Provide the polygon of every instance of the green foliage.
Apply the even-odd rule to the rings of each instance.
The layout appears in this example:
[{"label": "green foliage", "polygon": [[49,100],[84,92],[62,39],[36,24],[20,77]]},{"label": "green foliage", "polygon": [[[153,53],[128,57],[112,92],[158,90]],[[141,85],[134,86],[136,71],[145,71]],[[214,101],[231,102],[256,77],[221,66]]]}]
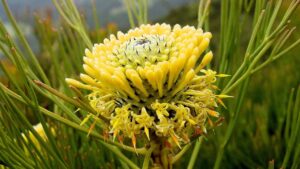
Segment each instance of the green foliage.
[{"label": "green foliage", "polygon": [[[164,18],[167,23],[185,23],[189,22],[208,31],[212,31],[215,38],[211,47],[215,54],[215,64],[209,65],[220,73],[225,73],[233,76],[217,83],[221,90],[219,94],[228,94],[235,97],[226,101],[227,109],[220,109],[225,119],[222,125],[218,127],[212,132],[195,140],[188,144],[171,160],[175,168],[259,168],[300,168],[300,93],[299,58],[299,32],[292,26],[294,19],[296,24],[300,24],[296,17],[300,13],[296,9],[299,4],[299,0],[282,1],[224,0],[220,2],[212,2],[208,0],[201,0],[198,9],[194,7],[183,7],[189,11],[186,15],[177,12],[176,18]],[[6,168],[148,168],[151,164],[151,155],[153,148],[144,147],[136,149],[111,140],[103,133],[100,126],[93,126],[91,121],[81,124],[88,111],[93,111],[84,98],[84,93],[74,88],[69,88],[65,82],[65,77],[76,77],[82,70],[82,58],[85,48],[91,48],[94,42],[100,42],[111,33],[116,33],[116,27],[107,27],[106,31],[100,31],[95,8],[93,10],[96,30],[88,30],[86,24],[77,9],[72,0],[52,0],[58,10],[62,20],[60,29],[54,28],[51,22],[51,18],[44,20],[36,15],[35,20],[35,30],[40,46],[40,51],[35,55],[11,13],[5,0],[1,0],[3,7],[17,35],[20,45],[13,41],[0,20],[0,49],[3,53],[7,63],[13,64],[14,72],[1,60],[0,66],[5,78],[0,85],[0,166]],[[129,21],[132,27],[148,22],[147,0],[136,1],[130,0],[124,0],[127,6]],[[42,124],[46,138],[32,126],[37,123]],[[285,57],[278,62],[274,60]],[[185,16],[189,18],[187,22]]]}]

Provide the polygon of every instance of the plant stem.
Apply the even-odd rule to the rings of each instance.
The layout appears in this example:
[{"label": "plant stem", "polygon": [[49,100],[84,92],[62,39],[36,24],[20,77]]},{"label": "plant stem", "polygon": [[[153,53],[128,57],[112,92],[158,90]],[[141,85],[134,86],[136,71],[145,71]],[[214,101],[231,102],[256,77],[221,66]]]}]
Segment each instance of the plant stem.
[{"label": "plant stem", "polygon": [[171,163],[172,164],[176,163],[179,159],[180,160],[183,155],[190,149],[191,145],[191,143],[190,143],[186,145],[185,145],[182,150],[178,153],[172,158]]},{"label": "plant stem", "polygon": [[[87,128],[62,117],[59,115],[44,108],[40,106],[39,105],[39,110],[45,115],[66,125],[87,134],[89,133],[89,135],[102,140],[106,140],[110,143],[123,149],[131,152],[141,154],[145,154],[147,150],[145,149],[147,148],[139,148],[135,149],[129,146],[124,145],[120,143],[105,139],[104,137],[93,131],[90,132],[89,128]],[[16,99],[25,104],[35,104],[33,103],[27,103],[23,98],[7,88],[2,84],[0,82],[0,88],[6,93],[10,96]]]},{"label": "plant stem", "polygon": [[193,169],[197,158],[198,156],[198,154],[200,150],[203,139],[202,135],[197,141],[196,140],[195,146],[192,153],[187,169]]},{"label": "plant stem", "polygon": [[6,1],[7,0],[2,0],[2,3],[5,11],[10,21],[10,22],[13,26],[13,27],[21,41],[27,51],[29,55],[29,57],[33,63],[33,64],[42,78],[45,83],[48,84],[49,84],[49,81],[42,68],[34,54],[28,43],[26,39],[19,28],[17,23],[10,10]]},{"label": "plant stem", "polygon": [[99,141],[108,148],[116,155],[124,162],[128,164],[132,169],[141,169],[129,159],[116,147],[112,145],[102,141]]},{"label": "plant stem", "polygon": [[231,91],[247,78],[251,75],[251,70],[252,72],[253,68],[258,61],[265,53],[270,47],[272,45],[273,41],[271,41],[267,43],[265,47],[261,50],[251,63],[248,68],[246,72],[234,83],[229,87],[228,88],[223,90],[222,93],[223,94],[227,94]]},{"label": "plant stem", "polygon": [[48,86],[41,82],[36,80],[33,81],[38,85],[42,87],[56,96],[77,107],[82,108],[95,114],[98,114],[98,117],[106,123],[109,123],[108,119],[103,116],[99,114],[93,109],[88,105],[87,105],[83,102],[79,102],[76,100],[67,96],[60,92],[54,89],[49,86]]},{"label": "plant stem", "polygon": [[145,155],[143,164],[142,169],[148,169],[149,167],[149,161],[150,163],[152,153],[156,147],[156,145],[155,144],[151,144],[151,146],[147,151]]},{"label": "plant stem", "polygon": [[300,103],[300,87],[299,85],[296,97],[295,105],[294,106],[294,110],[292,111],[293,115],[293,121],[291,127],[291,135],[288,142],[288,146],[285,154],[283,163],[281,167],[282,168],[286,168],[292,152],[294,150],[296,141],[300,130],[300,109],[299,111]]},{"label": "plant stem", "polygon": [[227,129],[226,130],[225,136],[223,139],[218,151],[217,157],[214,165],[214,169],[219,169],[222,161],[224,151],[226,146],[230,139],[234,129],[237,122],[238,116],[240,112],[241,107],[243,103],[244,98],[249,81],[249,78],[247,78],[247,80],[243,82],[243,83],[239,91],[239,95],[237,98],[237,103],[234,110],[232,110],[236,113],[231,113],[231,121],[230,121]]}]

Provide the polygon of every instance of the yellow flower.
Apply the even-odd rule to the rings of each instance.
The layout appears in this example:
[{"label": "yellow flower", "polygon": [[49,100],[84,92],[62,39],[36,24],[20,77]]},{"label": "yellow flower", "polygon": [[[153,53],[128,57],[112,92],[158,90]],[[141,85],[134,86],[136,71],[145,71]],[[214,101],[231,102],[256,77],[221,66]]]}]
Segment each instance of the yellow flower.
[{"label": "yellow flower", "polygon": [[[24,133],[21,133],[22,136],[26,142],[27,143],[31,143],[28,141],[28,137],[34,145],[35,145],[38,150],[41,150],[41,146],[39,141],[38,140],[31,131],[30,133],[29,131],[28,136],[27,138]],[[41,123],[39,123],[33,126],[34,129],[37,133],[43,140],[44,141],[48,141],[48,139],[44,129]],[[53,127],[52,129],[50,126],[50,131],[55,137],[56,135],[56,133]],[[25,153],[26,155],[30,155],[30,154],[27,148],[24,146]]]},{"label": "yellow flower", "polygon": [[[45,142],[48,139],[46,134],[41,123],[36,124],[38,125],[33,126],[34,129]],[[39,146],[39,142],[38,141],[35,137],[30,131],[29,133],[29,137],[33,142],[35,145]],[[23,132],[22,135],[27,143],[27,141],[28,141]],[[52,131],[54,135],[55,133],[54,129],[53,131]]]},{"label": "yellow flower", "polygon": [[134,119],[137,123],[138,129],[139,129],[143,128],[146,135],[149,141],[150,139],[149,132],[149,128],[151,128],[154,121],[154,117],[152,117],[149,115],[144,107],[142,107],[141,111],[142,112],[138,115],[134,113],[132,113],[132,115]]},{"label": "yellow flower", "polygon": [[[91,91],[88,97],[90,104],[96,111],[110,120],[109,128],[114,137],[120,134],[135,139],[135,135],[145,134],[149,139],[152,137],[163,137],[172,138],[179,145],[180,138],[186,135],[185,131],[190,130],[192,131],[200,128],[206,131],[206,123],[207,119],[221,98],[216,95],[214,90],[217,88],[213,84],[218,76],[215,71],[202,69],[212,60],[213,53],[210,51],[204,54],[212,37],[211,33],[189,26],[182,27],[178,25],[172,26],[165,24],[157,24],[153,25],[143,25],[124,34],[120,32],[99,44],[95,44],[92,50],[85,50],[84,64],[83,67],[86,73],[79,76],[84,83],[71,79],[65,79],[69,84],[79,88],[86,89]],[[203,60],[200,59],[203,54]],[[216,111],[213,115],[217,115]]]}]

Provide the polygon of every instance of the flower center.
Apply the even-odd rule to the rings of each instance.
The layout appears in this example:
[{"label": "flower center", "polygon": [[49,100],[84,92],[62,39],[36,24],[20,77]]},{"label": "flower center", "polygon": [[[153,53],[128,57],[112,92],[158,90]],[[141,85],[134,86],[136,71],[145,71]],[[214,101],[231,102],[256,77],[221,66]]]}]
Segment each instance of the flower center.
[{"label": "flower center", "polygon": [[110,61],[116,66],[121,66],[127,68],[135,68],[139,66],[143,67],[158,63],[156,62],[160,62],[165,61],[169,59],[169,51],[170,43],[167,43],[167,40],[165,36],[161,35],[143,35],[145,36],[131,38],[127,41],[122,44],[117,48],[115,48],[113,54],[117,59],[113,60]]},{"label": "flower center", "polygon": [[136,43],[135,46],[145,45],[146,44],[152,42],[148,39],[144,38],[142,39],[140,39],[135,42]]}]

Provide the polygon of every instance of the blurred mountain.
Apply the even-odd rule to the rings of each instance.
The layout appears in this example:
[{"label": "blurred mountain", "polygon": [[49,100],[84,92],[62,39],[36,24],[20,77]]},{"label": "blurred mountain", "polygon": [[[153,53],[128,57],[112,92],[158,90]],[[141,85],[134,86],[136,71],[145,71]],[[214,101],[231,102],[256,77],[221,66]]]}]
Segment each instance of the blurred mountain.
[{"label": "blurred mountain", "polygon": [[[124,0],[96,0],[97,14],[100,20],[100,22],[103,26],[109,22],[117,22],[119,27],[124,28],[129,26],[126,9],[124,2]],[[8,3],[12,11],[18,20],[26,22],[26,21],[30,23],[32,19],[33,14],[38,11],[42,15],[44,10],[52,10],[54,15],[53,17],[55,18],[59,17],[51,0],[7,0]],[[149,8],[149,20],[155,20],[163,16],[167,15],[169,11],[181,5],[193,2],[194,0],[148,0]],[[92,15],[91,4],[92,6],[91,0],[73,0],[76,4],[80,11],[84,12],[87,19],[88,24],[92,26]],[[4,10],[0,6],[0,17],[5,21],[7,20],[5,16]]]},{"label": "blurred mountain", "polygon": [[[33,48],[34,52],[38,49],[38,45],[34,35],[33,34],[34,32],[32,27],[35,13],[42,17],[47,15],[50,10],[53,20],[54,18],[54,24],[58,23],[58,19],[59,15],[54,6],[51,0],[7,0],[9,6],[12,12],[19,24],[29,42]],[[100,21],[99,21],[102,26],[110,22],[117,23],[118,27],[122,30],[129,28],[129,23],[127,15],[126,7],[123,0],[95,0],[96,2],[97,15]],[[155,21],[165,16],[173,9],[189,3],[195,2],[197,0],[148,0],[148,4],[149,8],[148,15],[150,22]],[[83,13],[88,24],[88,26],[93,27],[92,6],[92,0],[74,0],[75,3],[80,11]],[[11,25],[8,21],[3,8],[0,4],[0,18],[3,23],[12,37],[15,38],[15,34]],[[2,54],[0,51],[0,59]]]}]

